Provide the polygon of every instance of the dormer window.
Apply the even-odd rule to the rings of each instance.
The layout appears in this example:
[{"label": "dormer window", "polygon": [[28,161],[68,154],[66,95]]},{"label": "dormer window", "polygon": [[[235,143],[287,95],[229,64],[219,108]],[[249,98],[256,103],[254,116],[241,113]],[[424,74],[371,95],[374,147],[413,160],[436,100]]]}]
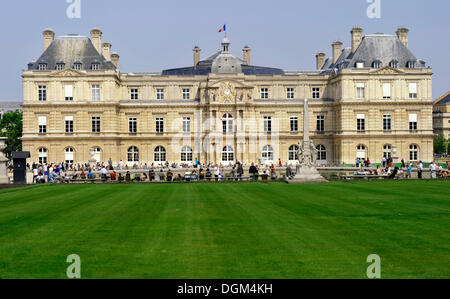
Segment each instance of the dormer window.
[{"label": "dormer window", "polygon": [[408,61],[407,64],[407,68],[408,68],[412,69],[416,67],[416,61],[410,60],[412,61]]},{"label": "dormer window", "polygon": [[81,70],[82,68],[82,63],[80,62],[76,62],[75,64],[74,62],[73,69],[76,70]]},{"label": "dormer window", "polygon": [[377,69],[381,68],[382,64],[382,62],[378,60],[374,60],[376,61],[373,61],[372,66],[373,68]]},{"label": "dormer window", "polygon": [[361,69],[359,68],[364,68],[364,61],[357,61],[355,65],[356,68]]},{"label": "dormer window", "polygon": [[393,68],[398,68],[398,61],[396,60],[392,60],[389,64],[390,67]]},{"label": "dormer window", "polygon": [[45,63],[40,63],[38,66],[38,70],[41,71],[46,71],[47,69],[47,64]]},{"label": "dormer window", "polygon": [[94,70],[100,70],[100,63],[92,63],[91,69]]},{"label": "dormer window", "polygon": [[59,62],[58,64],[57,62],[55,69],[59,71],[63,70],[65,66],[65,64],[61,62]]}]

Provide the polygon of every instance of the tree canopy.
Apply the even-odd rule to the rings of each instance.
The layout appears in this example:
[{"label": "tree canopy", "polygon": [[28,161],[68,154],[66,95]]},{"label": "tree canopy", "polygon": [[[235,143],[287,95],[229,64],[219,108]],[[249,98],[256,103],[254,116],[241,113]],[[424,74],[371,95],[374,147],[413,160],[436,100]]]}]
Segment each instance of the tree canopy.
[{"label": "tree canopy", "polygon": [[6,142],[7,146],[4,151],[5,155],[9,158],[11,157],[11,153],[17,151],[22,151],[22,142],[20,138],[22,137],[22,113],[19,111],[15,111],[13,112],[9,112],[2,115],[2,119],[0,121],[0,137],[6,137],[8,138]]}]

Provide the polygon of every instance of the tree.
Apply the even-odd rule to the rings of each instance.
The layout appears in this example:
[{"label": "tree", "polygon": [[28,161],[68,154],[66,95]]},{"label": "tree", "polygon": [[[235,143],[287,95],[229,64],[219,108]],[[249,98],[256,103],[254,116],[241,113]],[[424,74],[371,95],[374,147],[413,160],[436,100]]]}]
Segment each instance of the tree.
[{"label": "tree", "polygon": [[13,112],[9,112],[2,115],[2,119],[0,121],[0,137],[6,137],[8,138],[6,142],[7,146],[4,151],[5,155],[9,158],[11,158],[11,153],[17,151],[22,151],[22,142],[20,138],[22,137],[22,113],[18,111]]},{"label": "tree", "polygon": [[447,141],[443,135],[442,134],[438,136],[435,136],[434,139],[434,153],[439,154],[446,153],[447,151]]}]

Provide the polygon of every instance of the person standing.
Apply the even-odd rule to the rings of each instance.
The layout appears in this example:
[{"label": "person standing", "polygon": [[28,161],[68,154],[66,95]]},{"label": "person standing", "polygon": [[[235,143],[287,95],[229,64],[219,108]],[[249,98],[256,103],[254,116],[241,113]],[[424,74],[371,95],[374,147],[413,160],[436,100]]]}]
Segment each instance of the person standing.
[{"label": "person standing", "polygon": [[419,161],[419,164],[417,165],[418,175],[418,179],[422,179],[423,165],[422,161]]},{"label": "person standing", "polygon": [[257,169],[255,165],[253,164],[255,163],[252,163],[249,169],[250,176],[252,180],[255,180],[256,178]]},{"label": "person standing", "polygon": [[434,161],[430,164],[431,176],[431,178],[434,179],[436,179],[436,165]]},{"label": "person standing", "polygon": [[237,171],[238,178],[241,182],[242,178],[242,177],[244,173],[244,169],[243,168],[242,163],[238,162]]}]

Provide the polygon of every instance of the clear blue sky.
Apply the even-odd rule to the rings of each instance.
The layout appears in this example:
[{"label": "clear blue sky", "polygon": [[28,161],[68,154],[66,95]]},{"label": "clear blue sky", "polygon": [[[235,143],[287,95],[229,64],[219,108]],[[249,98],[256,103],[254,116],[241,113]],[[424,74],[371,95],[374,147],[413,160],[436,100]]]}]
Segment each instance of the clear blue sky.
[{"label": "clear blue sky", "polygon": [[343,40],[345,47],[350,45],[350,29],[355,25],[361,26],[366,34],[380,32],[394,34],[398,26],[405,26],[410,29],[409,42],[410,48],[417,58],[425,60],[434,70],[433,89],[435,99],[450,90],[450,20],[448,16],[450,1],[400,0],[381,0],[381,19],[368,19],[366,12],[368,5],[367,0],[210,0],[127,0],[81,0],[81,19],[69,19],[65,13],[69,4],[64,0],[19,0],[15,1],[3,1],[0,13],[0,32],[3,43],[0,47],[1,58],[0,79],[1,84],[0,101],[21,100],[21,70],[26,68],[28,62],[37,59],[42,53],[42,31],[47,27],[53,28],[57,35],[76,33],[89,36],[90,28],[99,27],[103,32],[103,40],[112,43],[114,51],[120,53],[121,71],[157,71],[168,68],[192,65],[192,46],[199,45],[202,49],[202,58],[219,48],[223,35],[218,33],[218,28],[226,22],[232,43],[231,51],[240,56],[242,47],[248,44],[252,49],[252,64],[277,67],[285,69],[313,69],[315,65],[315,52],[324,51],[330,56],[332,40]]}]

